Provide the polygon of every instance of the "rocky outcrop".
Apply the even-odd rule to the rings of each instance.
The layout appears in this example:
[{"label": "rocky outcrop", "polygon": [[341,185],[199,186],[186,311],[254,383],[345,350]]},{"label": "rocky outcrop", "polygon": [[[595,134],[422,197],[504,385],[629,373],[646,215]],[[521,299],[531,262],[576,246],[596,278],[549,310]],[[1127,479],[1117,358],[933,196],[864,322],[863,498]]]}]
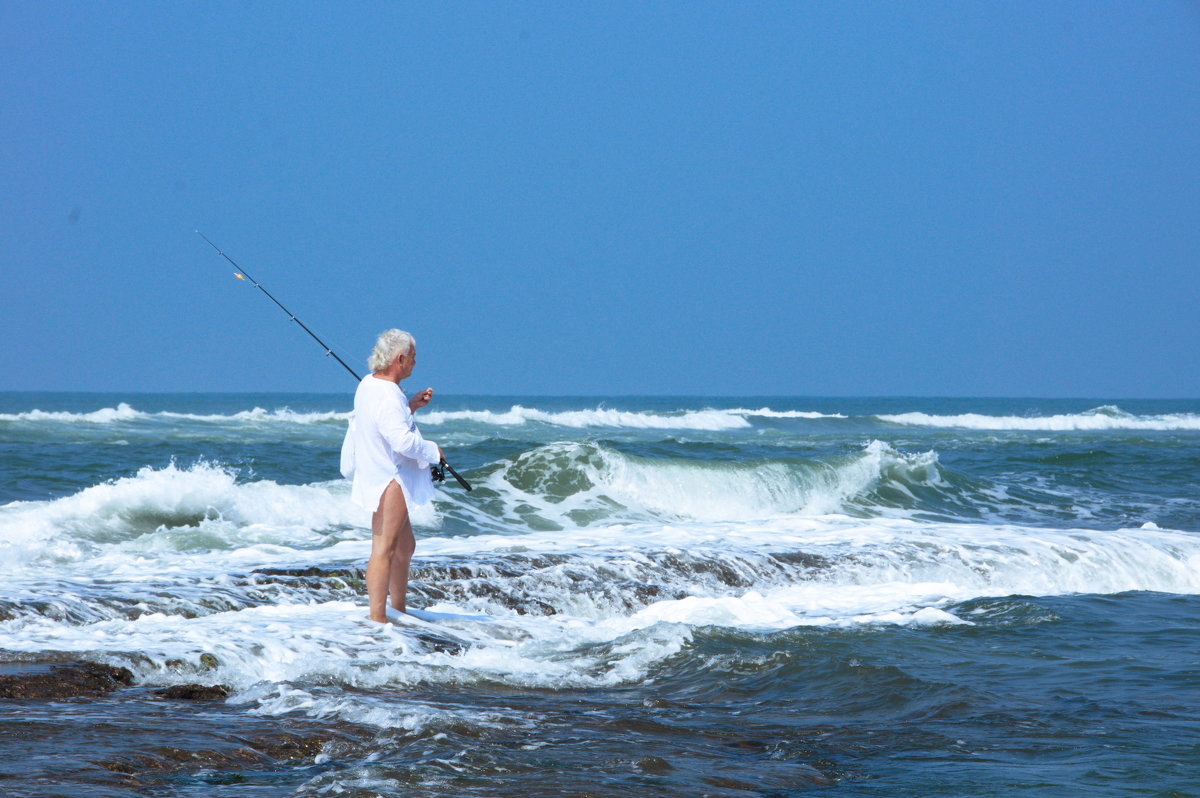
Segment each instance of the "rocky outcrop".
[{"label": "rocky outcrop", "polygon": [[222,685],[215,685],[207,686],[195,684],[173,686],[154,691],[163,698],[189,700],[213,700],[228,697],[230,689]]},{"label": "rocky outcrop", "polygon": [[95,764],[107,770],[140,779],[168,772],[210,768],[235,771],[240,768],[269,766],[275,763],[315,757],[327,743],[340,737],[329,731],[314,730],[304,735],[285,731],[243,739],[243,745],[218,749],[206,749],[192,750],[170,746],[156,746],[145,751],[100,761]]},{"label": "rocky outcrop", "polygon": [[126,668],[93,663],[72,663],[63,665],[55,665],[45,670],[36,670],[29,673],[0,675],[0,699],[53,699],[101,695],[133,684],[133,673]]}]

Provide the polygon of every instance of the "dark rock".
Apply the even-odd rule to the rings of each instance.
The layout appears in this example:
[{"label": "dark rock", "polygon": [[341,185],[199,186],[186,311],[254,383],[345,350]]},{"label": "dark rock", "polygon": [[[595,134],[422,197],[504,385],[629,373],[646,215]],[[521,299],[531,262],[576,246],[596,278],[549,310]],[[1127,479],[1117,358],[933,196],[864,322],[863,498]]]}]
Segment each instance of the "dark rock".
[{"label": "dark rock", "polygon": [[434,652],[455,655],[461,654],[469,648],[467,644],[450,636],[423,632],[410,632],[410,636],[421,643],[430,650]]},{"label": "dark rock", "polygon": [[641,771],[654,775],[663,775],[675,769],[665,760],[661,758],[653,756],[648,756],[637,760],[635,764]]},{"label": "dark rock", "polygon": [[229,751],[199,750],[193,751],[167,746],[163,746],[144,753],[131,754],[95,762],[98,766],[110,771],[139,777],[144,779],[160,773],[205,769],[237,768],[268,765],[273,762],[270,758],[248,747],[243,747]]},{"label": "dark rock", "polygon": [[157,747],[147,752],[113,758],[95,763],[101,767],[112,772],[145,777],[153,773],[184,771],[206,768],[221,769],[235,769],[250,766],[263,766],[286,761],[316,757],[325,744],[337,738],[335,734],[325,731],[302,735],[289,732],[281,732],[241,740],[243,744],[233,749],[221,750],[202,749],[190,750],[166,746]]},{"label": "dark rock", "polygon": [[830,559],[820,555],[801,552],[778,552],[770,555],[775,561],[788,565],[798,565],[810,570],[827,570],[833,567],[834,562]]},{"label": "dark rock", "polygon": [[49,671],[17,675],[0,675],[0,698],[15,699],[50,699],[98,695],[129,686],[133,684],[133,673],[126,668],[92,663],[77,663],[54,666]]},{"label": "dark rock", "polygon": [[758,786],[747,782],[740,781],[730,778],[719,776],[703,777],[702,781],[712,786],[722,788],[751,792],[758,792]]},{"label": "dark rock", "polygon": [[255,583],[270,583],[281,584],[296,588],[319,591],[346,591],[353,594],[361,595],[366,593],[365,570],[353,568],[324,568],[317,566],[302,568],[266,568],[256,569],[252,572]]},{"label": "dark rock", "polygon": [[335,577],[346,579],[365,580],[365,571],[357,568],[325,568],[317,566],[311,566],[304,568],[263,568],[255,569],[253,573],[271,576],[309,577],[318,577],[322,578]]},{"label": "dark rock", "polygon": [[215,685],[207,686],[194,684],[178,685],[154,691],[159,695],[171,699],[196,700],[212,700],[227,697],[230,692],[229,688],[221,685]]},{"label": "dark rock", "polygon": [[797,765],[797,776],[807,781],[818,785],[827,786],[833,783],[831,779],[823,773],[814,767],[807,765]]},{"label": "dark rock", "polygon": [[256,738],[247,741],[253,749],[277,761],[311,757],[316,756],[325,744],[331,740],[333,736],[325,734],[302,735],[285,732]]}]

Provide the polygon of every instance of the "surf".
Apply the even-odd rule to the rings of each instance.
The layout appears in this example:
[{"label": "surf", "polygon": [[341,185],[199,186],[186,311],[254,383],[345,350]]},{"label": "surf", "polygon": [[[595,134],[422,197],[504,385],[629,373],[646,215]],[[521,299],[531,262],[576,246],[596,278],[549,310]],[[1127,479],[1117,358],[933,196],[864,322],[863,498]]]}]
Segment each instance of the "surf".
[{"label": "surf", "polygon": [[1200,431],[1200,414],[1188,413],[1139,415],[1130,414],[1113,405],[1106,405],[1081,413],[1040,416],[996,416],[974,413],[942,415],[917,412],[877,415],[880,421],[900,425],[1003,431],[1045,431],[1049,432],[1126,430],[1131,431]]}]

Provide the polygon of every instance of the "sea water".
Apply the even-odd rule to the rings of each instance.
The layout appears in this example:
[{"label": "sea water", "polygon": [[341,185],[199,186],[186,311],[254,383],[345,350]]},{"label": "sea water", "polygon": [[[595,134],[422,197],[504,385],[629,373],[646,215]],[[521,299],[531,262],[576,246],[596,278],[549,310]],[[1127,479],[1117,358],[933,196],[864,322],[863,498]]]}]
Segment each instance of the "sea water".
[{"label": "sea water", "polygon": [[[350,395],[0,394],[0,666],[14,673],[71,660],[128,667],[135,685],[100,697],[0,702],[0,790],[12,795],[347,796],[390,795],[946,795],[1200,795],[1200,401],[882,398],[438,397],[417,419],[475,491],[446,482],[433,505],[413,511],[417,542],[409,604],[441,615],[384,626],[369,623],[361,578],[370,547],[369,516],[351,504],[336,465],[351,399]],[[165,699],[157,690],[181,684],[225,685],[228,697],[199,703]],[[294,754],[264,753],[263,739],[296,741]]]}]

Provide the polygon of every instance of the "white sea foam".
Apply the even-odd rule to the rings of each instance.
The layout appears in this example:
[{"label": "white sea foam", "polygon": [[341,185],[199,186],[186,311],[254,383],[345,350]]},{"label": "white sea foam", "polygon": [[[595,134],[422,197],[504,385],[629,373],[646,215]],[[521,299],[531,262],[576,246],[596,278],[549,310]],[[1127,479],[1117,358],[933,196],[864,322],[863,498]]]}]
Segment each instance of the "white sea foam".
[{"label": "white sea foam", "polygon": [[[235,470],[202,461],[189,467],[142,468],[134,475],[106,482],[53,501],[14,502],[0,508],[0,573],[72,562],[122,569],[122,558],[135,556],[160,562],[173,561],[191,552],[233,563],[248,557],[285,561],[293,548],[322,549],[365,532],[370,516],[348,500],[348,484],[341,480],[303,485],[283,485],[267,480],[241,481]],[[905,455],[880,442],[872,442],[859,453],[828,463],[765,463],[652,461],[593,444],[562,443],[542,446],[474,481],[496,497],[483,506],[450,489],[439,493],[438,504],[484,529],[575,528],[668,519],[714,522],[840,512],[850,500],[902,468],[927,481],[937,478],[936,454]],[[428,505],[412,509],[414,522],[422,533],[438,528],[442,512]],[[272,546],[282,547],[278,554],[267,555]]]},{"label": "white sea foam", "polygon": [[[1047,530],[997,525],[938,524],[902,519],[859,519],[830,515],[741,522],[690,522],[467,537],[425,536],[418,545],[418,565],[443,575],[438,587],[452,597],[429,609],[464,616],[486,613],[490,619],[449,618],[432,625],[417,620],[388,627],[369,623],[362,599],[268,604],[187,617],[154,609],[138,615],[75,625],[44,615],[23,615],[0,623],[0,634],[8,651],[66,651],[130,666],[143,684],[220,683],[236,688],[236,700],[263,714],[303,713],[419,732],[442,723],[485,725],[495,720],[482,715],[446,717],[417,705],[372,703],[369,697],[311,685],[344,685],[363,690],[428,683],[496,682],[522,687],[600,687],[641,682],[710,626],[756,633],[795,628],[895,625],[933,626],[967,623],[954,614],[954,604],[977,597],[1147,590],[1200,594],[1200,537],[1170,530]],[[274,548],[304,566],[346,556],[365,557],[366,540],[315,550]],[[189,576],[197,580],[231,563],[184,552],[168,566],[181,585]],[[136,555],[129,553],[130,569],[109,569],[102,589],[139,596]],[[514,598],[553,606],[554,614],[520,614],[507,605]],[[803,553],[812,563],[790,572],[776,555]],[[430,646],[427,635],[458,642],[464,648]],[[661,586],[641,598],[629,591],[648,583]],[[201,667],[203,653],[217,657],[215,669]],[[601,588],[616,592],[616,600],[603,598]],[[147,601],[158,591],[146,585]]]},{"label": "white sea foam", "polygon": [[335,421],[347,421],[350,416],[350,411],[309,412],[305,413],[293,411],[288,408],[284,408],[268,411],[256,407],[251,411],[240,412],[234,416],[239,419],[250,418],[254,420],[281,421],[299,424],[321,423]]},{"label": "white sea foam", "polygon": [[534,422],[569,428],[610,427],[640,429],[681,429],[717,431],[750,427],[750,423],[739,413],[721,410],[702,410],[673,413],[659,413],[617,410],[604,408],[552,412],[515,405],[510,410],[502,412],[466,410],[460,411],[439,411],[421,412],[420,423],[435,425],[456,421],[464,421],[503,426],[514,426]]},{"label": "white sea foam", "polygon": [[958,585],[945,593],[957,599],[1008,594],[1114,593],[1137,589],[1200,594],[1200,571],[1193,569],[1194,558],[1200,556],[1200,536],[1164,529],[1087,530],[1077,529],[1056,530],[1007,525],[933,523],[899,518],[856,519],[838,515],[808,517],[786,516],[742,522],[684,522],[527,533],[519,536],[430,537],[421,541],[420,550],[429,557],[456,557],[539,552],[593,556],[599,552],[660,552],[665,551],[696,552],[803,552],[824,557],[837,564],[830,579],[840,585],[884,584],[888,588],[912,585]]},{"label": "white sea foam", "polygon": [[[597,427],[640,429],[674,429],[716,431],[748,428],[752,417],[783,419],[839,419],[847,416],[813,411],[778,411],[765,407],[757,409],[740,408],[692,410],[672,412],[626,411],[604,408],[561,411],[550,411],[514,405],[507,411],[475,410],[441,411],[437,410],[423,411],[419,418],[422,424],[439,425],[460,421],[504,427],[535,423],[574,429]],[[157,419],[214,424],[248,423],[265,425],[279,423],[303,425],[347,421],[350,411],[297,412],[286,407],[269,410],[259,407],[227,414],[164,411],[151,413],[137,410],[125,402],[114,407],[89,412],[43,411],[38,409],[16,414],[0,414],[0,421],[48,422],[95,424]]]},{"label": "white sea foam", "polygon": [[230,703],[248,706],[252,714],[271,715],[301,713],[314,718],[335,719],[417,734],[426,734],[441,728],[470,727],[499,728],[515,726],[534,727],[534,719],[525,719],[517,712],[498,713],[449,708],[416,701],[381,703],[371,697],[338,691],[333,695],[313,689],[304,689],[285,682],[263,681],[253,685],[231,699]]},{"label": "white sea foam", "polygon": [[152,413],[137,410],[123,402],[114,408],[104,408],[89,412],[45,411],[37,409],[15,414],[0,414],[0,421],[17,422],[44,422],[94,424],[102,424],[159,419],[221,424],[248,422],[258,424],[282,423],[293,424],[310,424],[348,420],[350,411],[297,412],[285,407],[269,410],[259,407],[230,414],[202,414],[165,411]]},{"label": "white sea foam", "polygon": [[1188,431],[1200,430],[1200,414],[1167,414],[1138,416],[1127,413],[1113,406],[1103,406],[1084,413],[1043,416],[992,416],[972,413],[955,415],[935,415],[917,412],[876,416],[881,421],[912,426],[945,427],[986,430],[1047,431],[1101,431],[1105,430]]},{"label": "white sea foam", "polygon": [[[436,515],[419,516],[413,604],[463,618],[371,625],[353,573],[339,580],[309,573],[310,565],[361,569],[371,548],[367,514],[350,505],[343,480],[292,486],[251,478],[215,463],[151,468],[48,502],[17,502],[0,508],[0,646],[10,652],[62,652],[130,667],[143,685],[224,684],[235,688],[231,700],[258,714],[344,720],[416,736],[534,722],[535,718],[433,707],[407,697],[429,685],[502,685],[517,689],[606,688],[650,681],[682,651],[707,656],[710,635],[866,627],[949,627],[982,617],[957,610],[960,602],[990,596],[1147,591],[1200,594],[1200,536],[1133,521],[1123,530],[1046,529],[1008,524],[955,524],[900,517],[852,517],[867,496],[943,485],[936,452],[904,453],[878,440],[836,457],[755,462],[642,458],[599,443],[556,442],[477,469],[476,493],[443,492],[438,504],[459,523],[438,527]],[[535,418],[526,414],[443,415],[437,423],[666,428],[665,424],[738,422],[741,430],[754,419],[819,419],[807,411],[733,410],[612,414],[602,408]],[[238,426],[335,423],[342,415],[256,409],[230,415],[191,416],[184,420]],[[497,534],[453,534],[468,516]],[[98,414],[70,414],[53,422],[110,424]],[[120,407],[135,422],[159,417]],[[1120,419],[1117,408],[1099,408],[1094,415]]]},{"label": "white sea foam", "polygon": [[[190,467],[141,468],[134,476],[108,481],[55,501],[13,502],[0,508],[0,572],[39,563],[44,565],[117,556],[160,557],[183,551],[239,550],[244,546],[277,545],[293,548],[328,544],[330,528],[369,527],[369,515],[349,501],[347,483],[341,480],[311,485],[281,485],[269,480],[238,482],[235,470],[202,461]],[[413,509],[414,524],[435,527],[438,517],[431,505]]]},{"label": "white sea foam", "polygon": [[269,410],[259,407],[249,410],[228,415],[216,414],[196,414],[169,412],[154,414],[165,418],[217,423],[240,422],[250,422],[258,424],[266,424],[282,422],[292,424],[311,424],[349,420],[350,411],[335,411],[300,413],[285,407]]},{"label": "white sea foam", "polygon": [[845,418],[842,414],[828,414],[811,411],[776,411],[769,408],[751,409],[744,408],[695,410],[674,412],[624,411],[602,408],[567,411],[548,411],[515,405],[507,411],[499,412],[484,410],[434,411],[422,413],[421,422],[428,424],[443,424],[456,421],[462,421],[501,426],[515,426],[533,422],[569,428],[605,427],[639,429],[677,429],[711,431],[750,428],[749,417],[798,419]]},{"label": "white sea foam", "polygon": [[678,462],[669,464],[647,462],[605,450],[602,468],[596,471],[596,480],[603,493],[628,506],[644,508],[655,514],[714,521],[754,518],[789,513],[812,515],[841,510],[846,499],[860,492],[880,478],[883,461],[902,457],[886,445],[874,441],[863,453],[840,464],[799,469],[780,463],[754,464]]},{"label": "white sea foam", "polygon": [[795,419],[844,419],[848,417],[843,414],[837,413],[830,414],[813,411],[777,411],[764,407],[754,410],[741,408],[724,411],[732,414],[746,416],[756,416],[766,418]]},{"label": "white sea foam", "polygon": [[[759,634],[794,628],[959,625],[955,604],[978,597],[1143,591],[1200,594],[1200,536],[1149,526],[1120,530],[1046,529],[1004,524],[954,524],[895,517],[850,518],[846,506],[879,486],[938,485],[941,479],[936,453],[907,454],[874,440],[857,451],[824,461],[708,462],[640,458],[596,443],[557,442],[483,468],[472,501],[504,534],[455,535],[438,529],[435,516],[418,517],[417,596],[438,596],[431,610],[460,615],[487,614],[492,620],[447,619],[435,625],[373,626],[352,582],[262,570],[363,566],[371,546],[366,514],[351,505],[343,480],[299,486],[240,480],[237,472],[213,463],[147,468],[52,502],[16,502],[0,508],[0,638],[6,651],[61,651],[132,667],[142,684],[222,683],[255,712],[345,719],[421,734],[445,724],[487,725],[487,714],[439,715],[417,704],[372,702],[370,692],[423,684],[499,683],[522,688],[601,687],[642,682],[712,628]],[[216,669],[201,667],[205,653],[217,657]]]},{"label": "white sea foam", "polygon": [[0,414],[0,421],[17,422],[56,422],[98,424],[105,424],[124,421],[129,421],[145,418],[147,414],[136,410],[126,403],[119,403],[116,408],[103,408],[92,412],[80,413],[61,411],[45,411],[37,409],[15,414]]},{"label": "white sea foam", "polygon": [[[709,598],[690,596],[683,599],[659,602],[636,614],[633,619],[638,622],[672,622],[695,626],[716,626],[765,631],[788,629],[803,626],[851,626],[868,624],[899,625],[965,624],[969,623],[933,606],[921,606],[922,602],[943,603],[952,585],[897,584],[885,590],[872,586],[839,585],[835,590],[825,584],[796,586],[775,591],[766,596],[753,589],[740,595]],[[904,604],[897,608],[901,596]]]}]

